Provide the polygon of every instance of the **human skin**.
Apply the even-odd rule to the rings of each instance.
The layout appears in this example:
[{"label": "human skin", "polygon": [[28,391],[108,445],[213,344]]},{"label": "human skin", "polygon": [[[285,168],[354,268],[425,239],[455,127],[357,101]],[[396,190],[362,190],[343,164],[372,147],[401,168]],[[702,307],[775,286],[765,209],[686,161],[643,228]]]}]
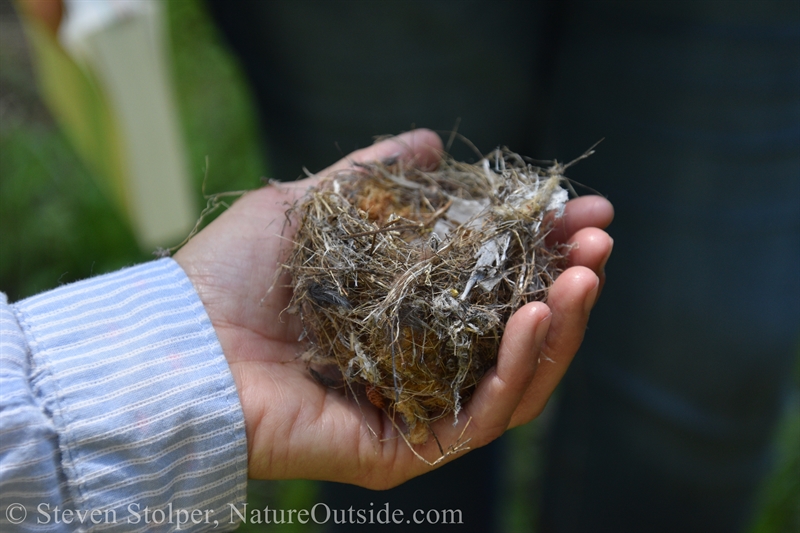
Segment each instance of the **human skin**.
[{"label": "human skin", "polygon": [[[388,489],[434,468],[415,455],[384,412],[365,401],[359,405],[339,391],[322,386],[310,376],[306,364],[297,357],[305,348],[299,340],[302,329],[298,316],[284,313],[292,294],[285,277],[271,290],[281,260],[286,258],[296,226],[286,224],[285,210],[318,179],[313,177],[306,180],[270,186],[245,194],[227,211],[187,243],[175,256],[195,287],[215,329],[236,384],[244,414],[248,447],[248,473],[251,478],[270,479],[304,478],[351,483],[374,489]],[[546,304],[538,301],[523,306],[509,320],[499,349],[497,364],[489,371],[463,409],[456,427],[450,418],[437,420],[431,428],[445,445],[468,439],[470,449],[486,445],[509,429],[530,421],[540,414],[580,345],[589,315],[604,281],[603,269],[614,243],[604,230],[613,218],[612,204],[597,195],[570,200],[550,239],[572,244],[568,266],[551,287]],[[436,166],[442,152],[441,140],[433,131],[421,129],[408,132],[351,154],[316,176],[347,168],[353,164],[398,157],[423,168]],[[441,455],[433,438],[413,449],[431,462]],[[461,454],[452,454],[439,464],[455,459]]]}]

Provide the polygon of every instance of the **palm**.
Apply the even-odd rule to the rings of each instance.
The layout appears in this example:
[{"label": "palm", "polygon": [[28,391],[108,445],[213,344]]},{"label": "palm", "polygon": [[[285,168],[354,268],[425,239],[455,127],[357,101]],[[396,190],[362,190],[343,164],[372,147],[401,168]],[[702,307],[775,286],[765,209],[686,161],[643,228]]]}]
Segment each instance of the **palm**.
[{"label": "palm", "polygon": [[[358,405],[339,391],[323,387],[311,378],[300,357],[305,347],[297,340],[302,332],[298,318],[283,312],[292,294],[284,279],[273,285],[280,258],[285,258],[296,227],[286,225],[285,210],[310,184],[301,182],[257,190],[248,194],[190,242],[175,256],[194,284],[214,326],[236,382],[244,412],[249,446],[249,476],[259,478],[311,478],[350,482],[372,487],[390,487],[429,469],[398,436],[387,416],[367,402]],[[597,284],[597,276],[583,268],[560,278],[551,292],[550,309],[543,304],[531,304],[512,318],[505,335],[497,369],[489,375],[466,407],[457,429],[449,420],[440,420],[433,428],[443,444],[455,443],[468,419],[474,418],[465,436],[473,438],[469,446],[480,446],[499,436],[507,427],[528,421],[540,411],[580,342],[585,321],[582,302]],[[396,155],[398,149],[425,162],[441,147],[431,132],[419,131],[404,136],[402,145],[388,141],[352,155],[355,160],[373,160]],[[539,355],[533,344],[533,331],[552,309],[553,318],[544,353],[557,363],[532,381]],[[594,246],[588,235],[575,262],[596,270],[611,245],[594,233]],[[440,455],[436,443],[432,441],[415,449],[431,461]],[[565,227],[563,238],[581,233]],[[337,167],[349,164],[343,160]]]},{"label": "palm", "polygon": [[[359,410],[337,392],[322,387],[311,378],[304,363],[298,359],[304,346],[297,340],[302,330],[297,317],[283,313],[291,294],[283,279],[273,286],[279,257],[285,257],[294,228],[284,226],[286,208],[303,189],[297,185],[289,187],[271,187],[250,193],[188,244],[176,257],[192,279],[208,312],[235,377],[244,409],[250,447],[250,476],[271,478],[298,477],[296,467],[288,456],[314,446],[315,442],[306,442],[306,435],[329,442],[332,437],[346,442],[333,444],[333,448],[357,450],[362,416]],[[304,462],[311,468],[308,475],[320,471],[320,466],[309,462],[309,454],[301,453]],[[363,409],[374,425],[377,415],[371,405]]]}]

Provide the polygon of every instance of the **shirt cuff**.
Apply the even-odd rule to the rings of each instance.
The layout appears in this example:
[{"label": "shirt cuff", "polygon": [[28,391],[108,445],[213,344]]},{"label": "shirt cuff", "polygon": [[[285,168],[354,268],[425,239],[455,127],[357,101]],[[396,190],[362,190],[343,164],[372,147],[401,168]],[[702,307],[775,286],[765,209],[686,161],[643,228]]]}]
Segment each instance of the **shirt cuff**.
[{"label": "shirt cuff", "polygon": [[74,507],[81,511],[115,512],[116,527],[127,531],[173,529],[180,520],[182,530],[232,529],[230,506],[246,501],[247,453],[243,414],[234,381],[211,323],[189,279],[173,259],[163,259],[65,286],[18,302],[13,308],[31,350],[31,390],[56,428],[63,468]]}]

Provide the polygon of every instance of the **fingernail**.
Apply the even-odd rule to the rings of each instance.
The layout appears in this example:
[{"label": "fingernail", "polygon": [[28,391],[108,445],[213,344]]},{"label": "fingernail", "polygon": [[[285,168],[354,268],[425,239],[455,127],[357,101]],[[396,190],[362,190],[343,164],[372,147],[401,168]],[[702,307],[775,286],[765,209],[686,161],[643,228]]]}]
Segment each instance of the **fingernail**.
[{"label": "fingernail", "polygon": [[589,314],[596,302],[599,286],[599,278],[595,285],[589,292],[586,297],[584,304],[584,310],[586,314]]},{"label": "fingernail", "polygon": [[535,334],[534,341],[536,344],[537,348],[540,348],[543,344],[548,333],[552,315],[550,312],[538,325]]}]

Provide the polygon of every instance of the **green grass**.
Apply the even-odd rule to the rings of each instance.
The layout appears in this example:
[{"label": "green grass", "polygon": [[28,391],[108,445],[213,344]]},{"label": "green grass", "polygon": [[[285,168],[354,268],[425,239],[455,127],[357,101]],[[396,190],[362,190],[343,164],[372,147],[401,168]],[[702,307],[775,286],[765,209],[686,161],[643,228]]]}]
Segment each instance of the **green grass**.
[{"label": "green grass", "polygon": [[[0,287],[13,301],[68,282],[153,258],[138,249],[131,230],[97,186],[38,98],[20,34],[4,21],[0,35]],[[198,0],[179,0],[168,2],[168,24],[174,49],[172,62],[183,130],[186,141],[190,167],[199,201],[206,156],[211,164],[206,189],[209,193],[257,187],[269,168],[262,157],[253,107],[242,75],[222,44]],[[784,418],[776,439],[776,468],[765,484],[751,533],[787,533],[800,531],[800,396],[795,394],[792,406]],[[541,454],[531,452],[540,449],[541,426],[535,423],[513,431],[503,499],[503,531],[535,531],[537,510],[529,505],[538,498]],[[310,508],[316,501],[316,483],[306,481],[251,482],[248,501],[251,508]],[[294,525],[272,527],[280,531],[314,531],[313,527]],[[263,526],[249,525],[239,531],[271,531]],[[9,19],[4,6],[3,17]]]},{"label": "green grass", "polygon": [[794,371],[794,385],[786,410],[778,427],[774,443],[774,456],[775,462],[772,473],[763,485],[757,512],[751,533],[800,533],[800,347],[798,347],[798,355]]},{"label": "green grass", "polygon": [[[43,113],[35,119],[27,119],[38,114],[38,103],[12,101],[4,109],[0,128],[0,285],[12,301],[92,274],[110,271],[149,258],[139,251],[130,229],[101,193],[63,135]],[[5,70],[11,62],[8,57],[0,57],[2,66],[2,98],[7,101],[15,94],[26,94],[22,91],[15,92],[27,79],[6,79]]]}]

